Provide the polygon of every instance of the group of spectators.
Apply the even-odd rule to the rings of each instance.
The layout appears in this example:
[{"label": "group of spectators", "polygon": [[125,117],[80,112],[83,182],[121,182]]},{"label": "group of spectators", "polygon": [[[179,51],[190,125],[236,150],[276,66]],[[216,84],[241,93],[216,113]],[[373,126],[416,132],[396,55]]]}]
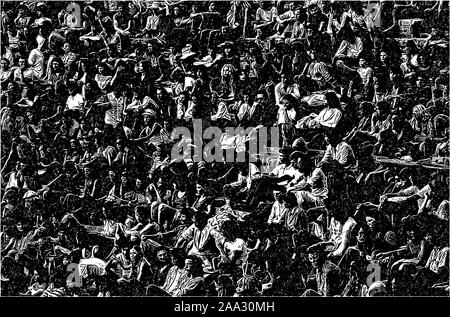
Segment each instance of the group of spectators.
[{"label": "group of spectators", "polygon": [[[132,1],[1,1],[1,294],[7,296],[410,296],[449,294],[449,29],[449,3],[445,1]],[[243,144],[245,162],[193,160],[195,145],[171,132],[179,126],[191,131],[197,118],[203,127],[278,128],[280,133],[269,135],[276,147],[264,147],[278,159],[269,170],[267,161],[249,154],[250,138]],[[174,157],[174,146],[183,141],[187,146],[182,157]]]}]

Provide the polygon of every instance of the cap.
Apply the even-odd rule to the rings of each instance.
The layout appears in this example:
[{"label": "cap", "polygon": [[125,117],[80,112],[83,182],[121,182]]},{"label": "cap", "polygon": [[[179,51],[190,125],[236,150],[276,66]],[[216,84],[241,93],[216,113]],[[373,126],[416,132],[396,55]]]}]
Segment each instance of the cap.
[{"label": "cap", "polygon": [[234,45],[234,42],[230,41],[226,41],[218,45],[218,47],[230,47]]},{"label": "cap", "polygon": [[295,140],[294,141],[292,145],[292,150],[294,151],[298,151],[304,153],[302,154],[306,154],[309,150],[309,149],[305,140],[301,137],[300,137]]},{"label": "cap", "polygon": [[318,252],[321,253],[325,252],[328,246],[330,246],[330,242],[326,242],[322,241],[323,242],[319,242],[315,244],[314,244],[307,248],[307,253],[314,253]]}]

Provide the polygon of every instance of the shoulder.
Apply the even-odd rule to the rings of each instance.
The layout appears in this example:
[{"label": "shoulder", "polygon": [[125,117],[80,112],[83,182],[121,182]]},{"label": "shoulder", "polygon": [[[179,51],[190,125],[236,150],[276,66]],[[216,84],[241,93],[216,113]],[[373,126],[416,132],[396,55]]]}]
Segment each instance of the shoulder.
[{"label": "shoulder", "polygon": [[326,260],[323,266],[323,271],[327,274],[334,274],[332,273],[339,274],[340,272],[340,271],[339,267],[330,261]]},{"label": "shoulder", "polygon": [[347,149],[351,149],[351,146],[347,143],[345,142],[341,142],[339,145],[340,148]]}]

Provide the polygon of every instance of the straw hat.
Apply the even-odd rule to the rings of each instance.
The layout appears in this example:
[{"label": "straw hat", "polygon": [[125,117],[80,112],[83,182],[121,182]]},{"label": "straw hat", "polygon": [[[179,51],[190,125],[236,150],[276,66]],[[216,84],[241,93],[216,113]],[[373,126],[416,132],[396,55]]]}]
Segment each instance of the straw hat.
[{"label": "straw hat", "polygon": [[192,51],[192,45],[188,44],[182,50],[182,56],[179,58],[183,60],[188,58],[189,57],[196,55],[197,53]]}]

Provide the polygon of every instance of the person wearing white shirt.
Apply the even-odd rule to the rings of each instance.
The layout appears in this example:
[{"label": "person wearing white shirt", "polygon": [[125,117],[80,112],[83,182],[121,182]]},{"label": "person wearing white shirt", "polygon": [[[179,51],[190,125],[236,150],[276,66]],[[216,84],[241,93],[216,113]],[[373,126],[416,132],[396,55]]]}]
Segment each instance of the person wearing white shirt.
[{"label": "person wearing white shirt", "polygon": [[66,109],[75,111],[84,112],[84,108],[85,102],[84,98],[81,94],[76,92],[75,85],[74,87],[73,85],[69,87],[69,95],[66,102]]},{"label": "person wearing white shirt", "polygon": [[37,76],[35,77],[42,78],[44,75],[44,56],[42,52],[37,48],[36,48],[32,50],[31,51],[28,58],[28,63],[30,67],[26,72],[25,77],[29,77],[28,76],[32,77]]}]

